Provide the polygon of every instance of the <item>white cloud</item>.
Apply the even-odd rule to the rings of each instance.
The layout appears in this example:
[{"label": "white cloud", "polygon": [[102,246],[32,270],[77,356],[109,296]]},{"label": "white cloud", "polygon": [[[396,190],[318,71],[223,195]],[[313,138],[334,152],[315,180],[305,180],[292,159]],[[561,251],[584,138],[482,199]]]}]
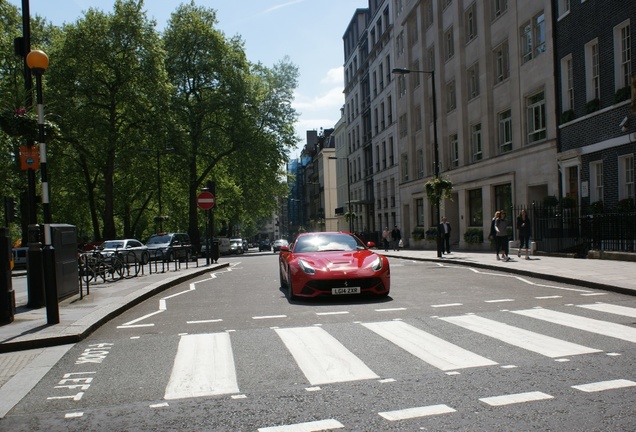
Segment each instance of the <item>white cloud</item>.
[{"label": "white cloud", "polygon": [[306,97],[300,93],[296,93],[293,105],[295,109],[306,112],[307,111],[313,112],[322,111],[334,112],[338,116],[339,110],[344,103],[344,98],[343,89],[340,87],[333,87],[324,93],[312,98]]},{"label": "white cloud", "polygon": [[322,83],[329,84],[335,84],[343,86],[344,82],[343,75],[343,67],[341,66],[328,70],[326,75],[321,81]]},{"label": "white cloud", "polygon": [[263,14],[267,14],[276,10],[279,9],[295,4],[304,2],[304,0],[293,0],[288,2],[273,6],[263,12]]}]

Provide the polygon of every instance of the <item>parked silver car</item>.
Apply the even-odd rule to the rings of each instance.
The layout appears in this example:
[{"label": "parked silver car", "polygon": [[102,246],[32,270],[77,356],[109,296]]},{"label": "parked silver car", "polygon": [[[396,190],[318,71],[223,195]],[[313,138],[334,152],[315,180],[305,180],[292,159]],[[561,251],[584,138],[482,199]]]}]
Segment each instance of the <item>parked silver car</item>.
[{"label": "parked silver car", "polygon": [[[108,240],[102,243],[98,248],[98,250],[102,256],[109,257],[118,253],[125,261],[130,262],[136,261],[142,264],[148,263],[150,256],[148,249],[148,247],[143,244],[138,240],[134,239],[124,239],[120,240]],[[130,256],[134,254],[134,258]]]}]

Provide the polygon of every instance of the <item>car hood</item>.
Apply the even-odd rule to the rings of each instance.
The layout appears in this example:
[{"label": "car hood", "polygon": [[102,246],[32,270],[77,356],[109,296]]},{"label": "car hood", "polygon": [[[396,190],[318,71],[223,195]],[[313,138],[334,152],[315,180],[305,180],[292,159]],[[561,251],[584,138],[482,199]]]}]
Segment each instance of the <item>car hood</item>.
[{"label": "car hood", "polygon": [[169,243],[154,243],[150,244],[146,244],[146,247],[150,249],[163,248],[167,247],[171,244]]},{"label": "car hood", "polygon": [[360,269],[371,266],[379,256],[370,250],[362,250],[360,251],[329,251],[306,253],[297,254],[294,258],[302,259],[317,269],[325,271],[336,271]]}]

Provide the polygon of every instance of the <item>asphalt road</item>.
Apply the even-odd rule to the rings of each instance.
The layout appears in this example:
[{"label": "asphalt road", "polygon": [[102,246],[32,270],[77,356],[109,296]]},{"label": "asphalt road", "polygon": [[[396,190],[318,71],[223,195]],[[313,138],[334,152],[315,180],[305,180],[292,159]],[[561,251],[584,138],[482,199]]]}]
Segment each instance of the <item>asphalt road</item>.
[{"label": "asphalt road", "polygon": [[636,380],[634,364],[636,353],[636,298],[628,296],[511,275],[437,263],[392,260],[392,291],[388,299],[351,298],[289,303],[279,285],[275,253],[253,253],[227,259],[233,264],[227,269],[172,288],[122,314],[70,349],[39,383],[0,423],[0,431],[75,431],[98,430],[121,431],[310,431],[314,430],[397,431],[636,430]]}]

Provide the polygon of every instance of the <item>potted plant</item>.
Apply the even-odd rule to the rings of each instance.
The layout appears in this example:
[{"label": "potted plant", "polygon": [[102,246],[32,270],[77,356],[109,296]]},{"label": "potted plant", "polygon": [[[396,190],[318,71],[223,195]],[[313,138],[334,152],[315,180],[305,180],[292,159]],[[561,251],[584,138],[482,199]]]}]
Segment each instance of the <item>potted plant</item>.
[{"label": "potted plant", "polygon": [[464,234],[464,241],[468,244],[482,244],[483,242],[483,229],[479,228],[468,228]]}]

